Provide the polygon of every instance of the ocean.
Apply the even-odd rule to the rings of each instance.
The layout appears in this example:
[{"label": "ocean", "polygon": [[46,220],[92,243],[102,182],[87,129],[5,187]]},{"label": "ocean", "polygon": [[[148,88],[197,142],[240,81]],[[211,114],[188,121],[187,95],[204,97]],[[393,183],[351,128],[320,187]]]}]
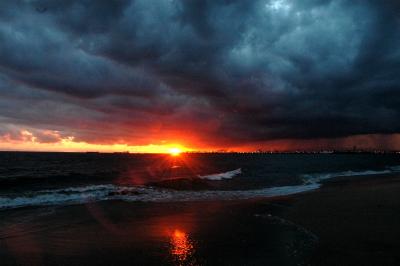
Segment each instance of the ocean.
[{"label": "ocean", "polygon": [[176,156],[161,154],[113,154],[91,153],[40,153],[18,152],[0,152],[0,209],[12,209],[24,207],[72,205],[103,201],[152,202],[181,202],[204,201],[235,200],[280,196],[293,194],[318,189],[323,181],[333,177],[342,176],[348,177],[396,173],[400,171],[400,155],[396,154],[246,154],[237,153],[217,154],[205,154],[189,153]]}]

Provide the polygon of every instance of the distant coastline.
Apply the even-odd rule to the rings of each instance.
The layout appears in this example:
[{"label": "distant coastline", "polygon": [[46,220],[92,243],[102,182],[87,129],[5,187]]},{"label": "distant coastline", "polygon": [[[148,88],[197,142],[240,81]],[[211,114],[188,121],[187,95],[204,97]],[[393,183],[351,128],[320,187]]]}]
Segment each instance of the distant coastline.
[{"label": "distant coastline", "polygon": [[[291,151],[192,151],[182,152],[182,154],[400,154],[400,150],[336,150],[293,150],[295,151],[289,150]],[[87,151],[83,152],[79,151],[50,151],[12,150],[0,150],[1,153],[57,153],[66,153],[89,154],[104,154],[127,155],[132,155],[141,154],[145,155],[163,154],[169,154],[167,153],[162,153],[140,152],[132,152],[128,151],[118,152],[113,152]]]}]

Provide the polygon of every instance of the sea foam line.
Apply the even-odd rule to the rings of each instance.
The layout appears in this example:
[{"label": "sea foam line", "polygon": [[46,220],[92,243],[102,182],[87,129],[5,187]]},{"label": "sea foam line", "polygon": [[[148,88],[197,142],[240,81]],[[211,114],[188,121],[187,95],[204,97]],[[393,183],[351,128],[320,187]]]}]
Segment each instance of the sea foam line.
[{"label": "sea foam line", "polygon": [[384,170],[374,170],[354,171],[350,171],[352,170],[339,172],[322,173],[306,174],[300,176],[305,184],[317,183],[324,180],[330,179],[336,177],[341,177],[362,176],[377,175],[384,174],[388,174],[393,173],[400,172],[400,166],[391,166]]},{"label": "sea foam line", "polygon": [[13,197],[0,197],[0,209],[9,209],[32,206],[68,205],[110,200],[120,200],[132,202],[171,202],[194,201],[231,200],[248,199],[262,197],[271,197],[289,195],[317,189],[320,184],[314,184],[291,186],[284,186],[251,190],[227,191],[178,191],[166,189],[161,189],[149,187],[128,187],[109,184],[108,185],[90,186],[63,189],[40,191],[25,196]]}]

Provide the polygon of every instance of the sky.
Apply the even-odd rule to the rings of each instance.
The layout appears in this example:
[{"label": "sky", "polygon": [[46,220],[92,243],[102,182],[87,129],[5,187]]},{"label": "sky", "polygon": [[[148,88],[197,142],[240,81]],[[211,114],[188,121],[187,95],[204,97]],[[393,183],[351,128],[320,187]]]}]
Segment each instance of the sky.
[{"label": "sky", "polygon": [[380,149],[400,149],[400,2],[396,0],[237,0],[125,0],[105,1],[75,0],[56,1],[48,0],[0,0],[0,150],[97,151],[115,151],[162,152],[172,147],[179,147],[184,150],[229,150],[248,151],[256,149],[274,150],[367,148]]}]

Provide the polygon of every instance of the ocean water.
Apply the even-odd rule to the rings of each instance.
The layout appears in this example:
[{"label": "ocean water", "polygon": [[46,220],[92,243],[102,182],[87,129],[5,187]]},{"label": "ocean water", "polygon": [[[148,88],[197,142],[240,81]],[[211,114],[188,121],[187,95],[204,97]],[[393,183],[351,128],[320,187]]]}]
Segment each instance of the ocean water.
[{"label": "ocean water", "polygon": [[89,202],[119,200],[133,202],[166,202],[228,200],[246,199],[293,194],[320,188],[321,181],[338,176],[356,176],[400,173],[400,156],[396,154],[183,154],[179,156],[140,154],[56,153],[29,153],[1,152],[0,157],[0,209],[10,209],[31,206],[43,206],[80,204]]}]

